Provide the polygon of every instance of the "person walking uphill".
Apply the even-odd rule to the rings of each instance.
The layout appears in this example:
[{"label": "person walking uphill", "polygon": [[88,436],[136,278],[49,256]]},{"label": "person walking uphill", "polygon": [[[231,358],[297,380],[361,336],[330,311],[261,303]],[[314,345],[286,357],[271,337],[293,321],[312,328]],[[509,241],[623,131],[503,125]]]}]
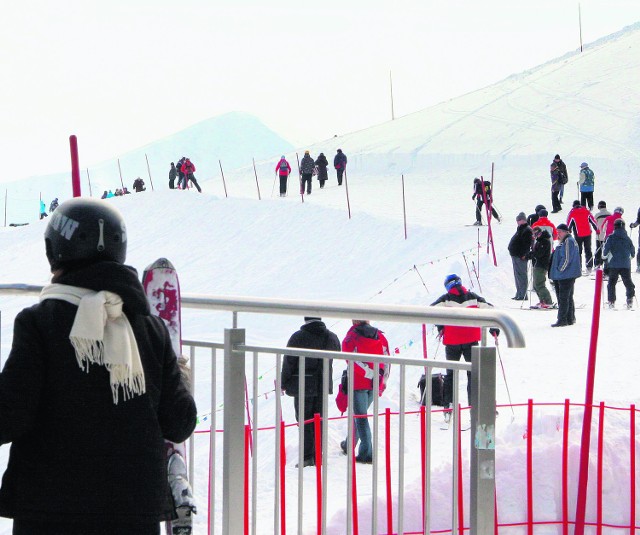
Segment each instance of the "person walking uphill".
[{"label": "person walking uphill", "polygon": [[567,225],[574,235],[579,247],[580,255],[580,265],[582,265],[582,253],[584,248],[585,258],[585,266],[587,272],[591,272],[593,265],[592,244],[591,246],[592,236],[592,229],[597,231],[597,223],[594,217],[588,209],[577,200],[573,201],[573,207],[569,213],[567,219]]},{"label": "person walking uphill", "polygon": [[[354,447],[359,440],[358,453],[356,457],[356,462],[368,464],[372,462],[374,452],[372,448],[371,432],[367,416],[368,409],[373,401],[373,380],[379,381],[381,395],[385,388],[385,382],[388,376],[388,368],[383,364],[376,365],[371,362],[354,361],[353,402],[353,412],[355,417]],[[382,331],[370,325],[369,320],[352,320],[352,326],[347,333],[342,343],[342,352],[360,353],[382,355],[389,355],[389,344]],[[340,443],[343,454],[347,454],[347,438]]]},{"label": "person walking uphill", "polygon": [[[300,418],[299,405],[299,357],[285,354],[283,361],[281,376],[281,387],[288,396],[294,397],[294,404],[296,419],[299,423],[312,420],[317,413],[323,418],[323,392],[324,358],[304,358],[305,368],[304,413]],[[341,351],[341,344],[337,336],[326,327],[319,317],[304,317],[305,323],[291,336],[286,347],[304,348],[320,350]],[[303,466],[315,466],[315,442],[314,422],[304,424]],[[333,394],[332,369],[332,360],[329,360],[328,368],[329,386],[329,394]]]},{"label": "person walking uphill", "polygon": [[573,296],[576,277],[581,277],[580,257],[578,245],[575,240],[570,234],[567,224],[559,224],[557,228],[559,243],[552,256],[549,275],[554,284],[558,303],[558,313],[556,323],[550,326],[555,327],[561,327],[575,324],[575,308]]},{"label": "person walking uphill", "polygon": [[320,153],[319,157],[315,160],[315,166],[317,167],[318,179],[320,185],[320,189],[323,189],[326,181],[328,178],[328,174],[327,170],[329,162],[324,154]]},{"label": "person walking uphill", "polygon": [[528,280],[528,257],[533,241],[533,236],[531,228],[527,223],[525,214],[521,211],[516,218],[517,228],[508,245],[508,250],[511,255],[516,289],[516,295],[511,299],[522,301],[527,300]]},{"label": "person walking uphill", "polygon": [[[467,363],[471,361],[472,346],[477,346],[481,338],[482,332],[480,327],[473,327],[446,325],[436,325],[445,348],[446,360],[459,361],[462,355]],[[462,284],[461,278],[455,274],[449,274],[444,281],[444,286],[447,291],[429,306],[439,306],[461,308],[493,308],[492,304],[487,302],[484,298],[466,289]],[[446,407],[445,416],[446,421],[450,419],[453,396],[453,370],[448,369],[444,382],[444,406]],[[470,383],[471,373],[467,371],[467,397],[469,402]],[[490,333],[494,336],[499,336],[500,330],[496,328],[491,328]]]},{"label": "person walking uphill", "polygon": [[626,290],[626,305],[630,310],[633,306],[633,299],[635,295],[635,286],[631,279],[631,259],[635,257],[635,248],[632,241],[626,232],[625,227],[625,223],[623,219],[617,219],[614,224],[614,231],[607,239],[604,245],[603,256],[608,259],[608,263],[609,277],[607,289],[608,293],[608,304],[609,308],[615,308],[616,296],[616,286],[619,275],[622,280]]},{"label": "person walking uphill", "polygon": [[338,185],[342,185],[343,175],[346,169],[347,163],[347,156],[343,153],[342,149],[337,149],[337,152],[334,158],[334,168],[336,168]]},{"label": "person walking uphill", "polygon": [[277,164],[275,170],[279,177],[279,188],[280,196],[282,197],[286,196],[287,190],[287,186],[288,178],[292,170],[290,165],[286,159],[284,155],[282,155],[280,160]]},{"label": "person walking uphill", "polygon": [[53,274],[52,283],[42,289],[39,303],[20,312],[15,319],[12,349],[0,377],[0,443],[12,443],[7,467],[0,490],[0,515],[14,519],[13,534],[59,535],[160,534],[159,522],[172,518],[173,505],[168,484],[164,439],[180,443],[190,436],[196,425],[196,407],[171,346],[170,336],[162,320],[150,314],[149,304],[134,268],[124,265],[128,240],[124,219],[112,205],[88,198],[75,198],[62,203],[50,218],[44,236],[46,255]]},{"label": "person walking uphill", "polygon": [[589,210],[593,210],[594,202],[593,196],[594,190],[594,185],[595,177],[593,172],[589,167],[587,163],[583,162],[580,166],[581,170],[579,176],[578,184],[580,193],[580,205],[587,206]]},{"label": "person walking uphill", "polygon": [[555,161],[550,164],[551,191],[552,203],[552,213],[557,213],[562,210],[561,203],[559,199],[559,196],[561,189],[560,175],[559,168]]},{"label": "person walking uphill", "polygon": [[182,165],[182,171],[185,177],[184,182],[185,186],[188,180],[193,183],[200,194],[202,191],[194,175],[196,170],[195,165],[191,162],[189,158],[186,158],[184,163]]},{"label": "person walking uphill", "polygon": [[171,189],[175,189],[175,180],[177,177],[177,170],[174,162],[171,162],[170,166],[169,177],[169,188]]},{"label": "person walking uphill", "polygon": [[315,163],[308,150],[306,150],[304,155],[300,163],[300,169],[301,177],[300,190],[301,196],[305,191],[305,183],[306,185],[306,194],[310,196],[312,189],[312,179],[313,173],[315,169]]}]

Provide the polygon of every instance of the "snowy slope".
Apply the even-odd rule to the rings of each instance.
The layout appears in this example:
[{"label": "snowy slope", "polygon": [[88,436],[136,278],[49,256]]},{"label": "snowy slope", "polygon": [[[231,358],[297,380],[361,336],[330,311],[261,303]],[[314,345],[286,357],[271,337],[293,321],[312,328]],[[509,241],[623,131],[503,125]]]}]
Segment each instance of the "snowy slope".
[{"label": "snowy slope", "polygon": [[[516,290],[506,246],[515,229],[515,215],[522,210],[529,214],[537,203],[549,204],[548,165],[556,151],[564,156],[573,182],[580,160],[589,160],[596,173],[596,199],[606,199],[610,207],[625,206],[628,221],[634,219],[640,193],[615,162],[637,148],[636,105],[638,101],[637,68],[630,50],[637,46],[640,32],[636,26],[580,57],[572,55],[468,96],[455,106],[476,110],[465,117],[467,127],[454,136],[455,127],[442,120],[436,129],[426,110],[422,122],[415,115],[319,145],[329,157],[338,143],[350,155],[349,200],[353,217],[348,219],[345,187],[339,188],[333,177],[324,191],[316,188],[303,204],[293,190],[288,199],[271,198],[275,160],[263,163],[258,172],[263,201],[258,201],[253,170],[239,170],[229,177],[230,198],[223,198],[221,184],[213,183],[204,193],[156,191],[111,200],[126,216],[130,238],[128,262],[140,269],[159,256],[168,256],[179,270],[184,293],[266,296],[429,305],[443,292],[442,281],[447,273],[458,272],[467,284],[498,307],[509,310],[524,331],[528,347],[519,351],[500,346],[513,402],[562,402],[566,397],[578,402],[583,398],[594,284],[587,276],[577,281],[577,325],[564,329],[550,329],[556,313],[529,311],[510,300]],[[634,336],[638,312],[602,312],[595,399],[622,407],[638,401],[637,343]],[[523,451],[526,417],[518,408],[512,423],[509,409],[502,409],[498,424],[498,496],[501,521],[524,521],[526,513]],[[535,413],[535,519],[559,519],[559,410],[550,408]],[[0,229],[0,282],[47,283],[48,277],[42,238],[45,222],[35,222],[27,227]],[[605,483],[606,521],[623,524],[629,512],[627,493],[619,482],[628,476],[628,425],[622,414],[608,414]],[[486,230],[464,226],[473,221],[472,177],[489,173],[494,158],[496,203],[505,220],[493,229],[499,265],[494,268],[485,248]],[[450,476],[447,460],[450,436],[440,433],[434,454],[434,529],[447,529]],[[282,345],[301,322],[299,317],[268,319],[242,314],[241,325],[247,327],[250,341]],[[546,105],[575,117],[575,130],[557,124],[543,128],[547,118],[538,116],[530,127],[523,131],[524,105],[532,98],[531,81],[544,72],[550,88],[531,109],[545,110]],[[230,322],[229,315],[184,311],[184,337],[219,341]],[[408,357],[422,357],[418,326],[382,324],[391,344]],[[12,317],[34,298],[0,297],[2,316],[2,360],[9,354]],[[339,422],[330,431],[330,486],[344,488],[344,461],[336,446],[345,429]],[[406,528],[416,526],[420,481],[410,469],[406,478]],[[344,533],[344,502],[337,492],[330,498],[329,533]],[[578,411],[571,418],[571,503],[575,503],[576,458],[580,424]],[[197,400],[201,414],[210,410],[206,358],[199,362]],[[408,466],[415,466],[419,425],[409,425],[405,455]],[[197,438],[197,481],[206,481],[207,440]],[[406,165],[408,240],[403,237],[400,169]],[[260,510],[262,525],[272,526],[269,514],[272,483],[260,481],[266,502]],[[397,376],[393,376],[381,407],[398,408]],[[595,95],[590,73],[609,72],[608,91]],[[624,147],[619,151],[601,149],[606,141],[591,142],[585,132],[599,132]],[[592,114],[589,122],[576,110],[608,107],[617,109],[616,121],[608,113]],[[489,128],[485,114],[489,100],[492,117],[502,117],[500,128]],[[259,466],[269,466],[273,446],[266,440]],[[327,318],[328,324],[342,338],[349,325]],[[368,467],[359,467],[359,479],[366,497]],[[297,456],[297,440],[290,431],[288,458]],[[508,403],[505,386],[499,375],[498,402]],[[502,84],[513,85],[512,98],[500,98]],[[481,287],[466,269],[473,264],[479,268]],[[294,493],[297,474],[288,466],[289,489]],[[274,379],[273,365],[264,364],[265,383]],[[293,421],[292,403],[284,400],[285,420]],[[260,410],[273,411],[274,397],[262,400]],[[437,342],[429,332],[429,356],[436,356]],[[201,484],[196,490],[203,510],[207,492]],[[304,475],[312,502],[314,489],[311,473]],[[205,514],[198,516],[198,534],[206,530]],[[417,406],[410,390],[406,406],[414,411]],[[10,533],[10,522],[1,520],[0,533]],[[365,498],[360,503],[363,518],[370,506]],[[565,203],[571,203],[573,185],[570,181]],[[295,499],[289,494],[290,514],[295,514]],[[552,218],[558,224],[566,217],[566,210]],[[440,143],[444,154],[428,153]],[[416,380],[415,370],[407,380],[410,389]],[[6,459],[9,447],[0,448],[0,458]]]}]

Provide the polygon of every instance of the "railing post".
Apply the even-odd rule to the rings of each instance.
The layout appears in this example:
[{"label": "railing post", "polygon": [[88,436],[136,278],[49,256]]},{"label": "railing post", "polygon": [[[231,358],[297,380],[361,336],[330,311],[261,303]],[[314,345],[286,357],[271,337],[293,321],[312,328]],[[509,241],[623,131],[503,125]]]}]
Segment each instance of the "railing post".
[{"label": "railing post", "polygon": [[223,535],[236,535],[244,532],[243,504],[245,499],[244,492],[244,445],[245,441],[244,418],[244,390],[245,368],[245,353],[233,353],[235,347],[245,342],[245,329],[225,329],[224,334],[224,404],[223,463]]},{"label": "railing post", "polygon": [[[496,399],[496,347],[474,347],[472,350],[471,395],[471,418],[470,515],[471,535],[493,535],[494,531],[495,509],[494,505],[495,489],[495,421]],[[477,387],[482,384],[482,388]]]}]

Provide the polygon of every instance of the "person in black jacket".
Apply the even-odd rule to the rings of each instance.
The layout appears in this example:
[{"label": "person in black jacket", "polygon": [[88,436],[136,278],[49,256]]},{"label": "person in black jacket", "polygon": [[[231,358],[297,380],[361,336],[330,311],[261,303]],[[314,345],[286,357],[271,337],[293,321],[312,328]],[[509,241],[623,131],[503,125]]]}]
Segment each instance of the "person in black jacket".
[{"label": "person in black jacket", "polygon": [[178,172],[175,166],[174,162],[171,162],[169,174],[169,188],[171,189],[175,189],[175,179],[177,178],[177,174]]},{"label": "person in black jacket", "polygon": [[343,153],[342,149],[337,149],[337,153],[334,157],[334,168],[336,169],[338,185],[341,186],[342,184],[343,176],[346,169],[347,163],[347,156]]},{"label": "person in black jacket", "polygon": [[196,405],[184,381],[163,320],[151,315],[145,294],[134,268],[124,265],[127,241],[124,220],[113,206],[97,200],[78,198],[63,202],[51,216],[45,232],[46,251],[53,275],[51,284],[42,289],[39,303],[20,312],[15,319],[12,349],[0,377],[0,443],[12,443],[0,493],[0,515],[14,519],[13,534],[103,535],[118,533],[143,535],[160,534],[160,522],[174,516],[168,483],[164,439],[181,442],[190,436],[196,424]]},{"label": "person in black jacket", "polygon": [[324,188],[325,181],[328,179],[327,166],[328,168],[328,161],[326,157],[322,152],[319,156],[315,161],[315,165],[317,168],[318,179],[320,184],[320,189]]},{"label": "person in black jacket", "polygon": [[482,226],[482,216],[481,218],[482,211],[485,201],[487,202],[487,206],[493,215],[499,223],[500,219],[499,215],[493,206],[493,201],[491,187],[491,182],[485,180],[484,182],[479,178],[474,178],[474,192],[471,199],[476,201],[476,220],[474,224],[476,226]]},{"label": "person in black jacket", "polygon": [[[304,317],[305,324],[291,336],[286,346],[288,347],[335,351],[341,351],[341,345],[337,335],[327,329],[325,324],[317,317]],[[324,358],[304,358],[305,370],[304,412],[303,421],[312,420],[316,413],[323,417],[323,400],[322,395],[324,371]],[[299,404],[299,357],[285,354],[281,372],[281,387],[287,395],[294,397],[294,403],[296,419],[300,423]],[[315,466],[315,435],[313,422],[304,425],[303,466]],[[333,394],[332,373],[332,359],[328,363],[329,387],[329,394]]]},{"label": "person in black jacket", "polygon": [[305,191],[305,183],[306,185],[306,191],[307,195],[310,195],[312,190],[312,177],[315,170],[315,163],[308,150],[306,150],[304,155],[300,163],[300,172],[301,176],[300,189],[301,196]]},{"label": "person in black jacket", "polygon": [[527,256],[532,262],[532,280],[534,289],[538,295],[539,301],[537,308],[553,308],[553,303],[551,295],[546,286],[546,277],[550,266],[551,250],[551,236],[547,230],[539,226],[533,228],[533,236],[535,240],[530,252]]},{"label": "person in black jacket", "polygon": [[508,245],[508,249],[512,259],[516,289],[516,295],[511,299],[523,301],[527,299],[528,283],[528,254],[532,245],[533,237],[531,228],[527,223],[525,214],[521,211],[516,218],[517,226],[516,232],[512,237]]},{"label": "person in black jacket", "polygon": [[[630,223],[629,227],[632,229],[640,225],[640,208],[639,208],[637,213],[637,217],[635,221],[631,223]],[[636,272],[640,274],[640,255],[639,253],[636,257]],[[640,233],[639,231],[638,246],[638,250],[640,254]]]},{"label": "person in black jacket", "polygon": [[567,168],[565,162],[561,158],[559,154],[556,154],[553,161],[557,166],[559,181],[559,193],[558,198],[559,204],[563,204],[563,199],[564,187],[568,180],[568,173]]}]

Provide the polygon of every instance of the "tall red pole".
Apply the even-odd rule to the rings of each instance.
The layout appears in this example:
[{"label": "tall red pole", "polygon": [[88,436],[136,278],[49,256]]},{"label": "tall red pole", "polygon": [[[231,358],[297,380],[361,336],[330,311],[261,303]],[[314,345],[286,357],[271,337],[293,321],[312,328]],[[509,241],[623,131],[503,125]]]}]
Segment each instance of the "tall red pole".
[{"label": "tall red pole", "polygon": [[73,197],[77,197],[81,196],[80,172],[79,167],[78,146],[77,142],[77,138],[74,134],[69,137],[72,169],[72,187]]},{"label": "tall red pole", "polygon": [[586,386],[580,455],[580,463],[574,535],[584,535],[586,510],[588,477],[590,440],[592,419],[596,361],[597,345],[601,304],[601,297],[603,274],[602,269],[596,269],[596,282],[594,294],[594,298],[589,356],[587,372]]}]

